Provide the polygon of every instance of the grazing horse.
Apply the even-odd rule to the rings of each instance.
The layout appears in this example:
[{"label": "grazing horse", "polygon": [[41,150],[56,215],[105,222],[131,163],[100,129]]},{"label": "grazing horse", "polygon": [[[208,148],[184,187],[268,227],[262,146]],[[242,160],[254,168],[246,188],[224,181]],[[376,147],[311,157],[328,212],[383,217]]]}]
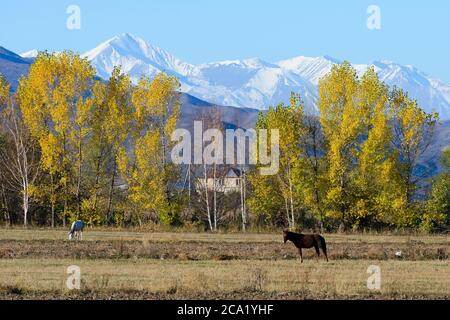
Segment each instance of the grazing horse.
[{"label": "grazing horse", "polygon": [[298,248],[301,259],[301,262],[303,262],[302,252],[302,248],[310,248],[314,247],[317,255],[317,260],[320,255],[320,251],[319,248],[321,248],[326,258],[327,263],[328,261],[325,239],[321,235],[317,234],[300,234],[288,231],[289,230],[283,230],[284,244],[289,240],[294,243],[294,245]]},{"label": "grazing horse", "polygon": [[71,240],[75,238],[79,240],[82,240],[82,233],[85,226],[85,224],[83,221],[79,220],[72,222],[72,224],[70,230],[68,234],[69,238],[69,240]]}]

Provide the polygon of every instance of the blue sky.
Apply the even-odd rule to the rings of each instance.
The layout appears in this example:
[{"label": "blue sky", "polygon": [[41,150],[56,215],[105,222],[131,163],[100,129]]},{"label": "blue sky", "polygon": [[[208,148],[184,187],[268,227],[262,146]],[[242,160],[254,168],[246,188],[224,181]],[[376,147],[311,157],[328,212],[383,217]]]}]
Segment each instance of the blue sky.
[{"label": "blue sky", "polygon": [[[404,0],[345,0],[339,1],[311,0],[307,1],[293,0],[254,1],[250,0],[155,0],[151,1],[135,0],[117,1],[97,0],[93,1],[75,0],[37,0],[33,1],[2,1],[0,8],[0,45],[19,53],[33,48],[53,50],[70,49],[81,53],[120,33],[127,32],[140,36],[151,43],[165,49],[181,59],[191,63],[199,63],[227,59],[258,57],[271,62],[300,55],[314,56],[327,55],[357,63],[367,63],[375,60],[386,59],[405,64],[411,64],[431,75],[450,83],[450,2],[445,0],[410,1]],[[66,8],[73,3],[81,8],[81,30],[68,30],[66,26]],[[367,7],[373,3],[381,8],[381,30],[370,30],[366,27]]]}]

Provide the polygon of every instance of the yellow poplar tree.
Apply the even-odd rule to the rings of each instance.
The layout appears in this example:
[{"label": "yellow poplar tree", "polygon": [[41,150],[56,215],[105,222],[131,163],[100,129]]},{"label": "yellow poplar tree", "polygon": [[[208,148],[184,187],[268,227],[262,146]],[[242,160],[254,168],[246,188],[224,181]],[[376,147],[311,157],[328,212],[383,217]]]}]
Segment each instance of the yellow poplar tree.
[{"label": "yellow poplar tree", "polygon": [[368,226],[377,221],[381,221],[386,217],[391,214],[392,208],[392,204],[399,198],[398,186],[396,176],[394,171],[395,161],[395,155],[390,144],[392,136],[392,129],[389,108],[388,88],[379,79],[374,69],[370,68],[361,78],[358,96],[358,102],[361,108],[365,110],[365,118],[367,130],[365,134],[367,137],[361,144],[360,151],[358,155],[358,166],[355,179],[356,193],[357,199],[355,205],[349,210],[356,227]]},{"label": "yellow poplar tree", "polygon": [[[248,176],[248,181],[251,189],[250,196],[247,202],[251,211],[256,217],[258,222],[264,223],[273,221],[279,216],[283,214],[285,206],[285,200],[281,191],[278,187],[278,178],[274,175],[259,175],[258,165],[251,170]],[[256,129],[268,129],[267,113],[260,112],[256,124]],[[268,130],[267,137],[268,141],[270,141],[270,130]],[[273,112],[272,108],[267,112]],[[289,216],[289,211],[285,214]]]},{"label": "yellow poplar tree", "polygon": [[329,188],[327,195],[327,201],[329,205],[328,215],[341,220],[341,226],[346,227],[349,222],[348,212],[354,200],[354,188],[352,178],[352,173],[355,167],[355,161],[358,151],[358,144],[367,123],[367,109],[359,107],[357,97],[359,84],[355,71],[348,62],[338,65],[334,65],[331,70],[319,83],[319,98],[318,105],[321,115],[321,123],[327,145],[327,153]]},{"label": "yellow poplar tree", "polygon": [[[257,126],[258,129],[268,129],[268,139],[270,139],[270,129],[278,129],[280,134],[279,147],[280,154],[279,161],[279,172],[274,176],[262,176],[258,177],[258,169],[249,180],[252,185],[253,195],[249,201],[252,211],[257,213],[265,210],[263,206],[265,204],[270,212],[274,213],[274,205],[283,199],[282,203],[285,210],[288,223],[290,228],[295,228],[297,218],[296,213],[298,210],[298,200],[296,192],[297,186],[299,182],[295,173],[302,164],[300,160],[301,153],[300,144],[300,137],[306,132],[302,126],[303,112],[303,105],[300,100],[300,96],[296,94],[292,94],[290,100],[290,104],[286,105],[282,103],[273,108],[270,108],[265,115],[261,114]],[[269,198],[263,199],[270,193],[270,189],[275,194]],[[268,203],[268,199],[276,200]]]},{"label": "yellow poplar tree", "polygon": [[[95,72],[87,60],[70,52],[66,51],[56,54],[40,53],[31,67],[27,78],[21,78],[19,88],[19,103],[25,123],[30,129],[31,134],[38,140],[41,148],[44,168],[51,174],[52,192],[57,190],[55,186],[55,176],[59,176],[59,181],[63,188],[62,198],[64,202],[63,223],[65,224],[68,211],[70,192],[75,194],[77,211],[76,215],[80,215],[83,146],[89,129],[85,125],[91,107],[87,97]],[[52,207],[52,225],[54,225],[54,199],[51,199]]]},{"label": "yellow poplar tree", "polygon": [[173,187],[178,176],[175,165],[169,163],[168,158],[170,151],[170,136],[175,128],[179,116],[180,106],[178,97],[179,83],[176,78],[160,72],[151,80],[143,76],[133,91],[132,98],[133,109],[132,133],[130,151],[123,147],[119,151],[118,160],[118,167],[128,186],[128,197],[132,205],[131,209],[137,213],[137,219],[140,224],[143,213],[153,213],[157,215],[162,223],[177,223],[178,215],[176,192]]},{"label": "yellow poplar tree", "polygon": [[91,119],[91,135],[89,143],[89,157],[88,161],[91,174],[88,182],[89,194],[89,198],[84,200],[83,205],[86,209],[84,212],[90,213],[89,219],[93,220],[97,223],[104,221],[110,223],[113,218],[115,192],[117,180],[117,163],[118,151],[124,144],[129,133],[132,112],[131,107],[131,80],[116,67],[107,83],[96,81],[92,90],[92,103],[94,107]]},{"label": "yellow poplar tree", "polygon": [[414,200],[414,198],[418,183],[423,179],[422,174],[417,172],[418,165],[420,156],[426,151],[430,143],[438,117],[436,113],[429,114],[422,110],[415,100],[411,100],[401,89],[394,88],[390,95],[390,111],[394,119],[391,143],[397,156],[396,159],[395,171],[398,177],[401,196],[394,204],[395,209],[394,214],[389,222],[400,227],[412,227],[420,224],[420,210]]}]

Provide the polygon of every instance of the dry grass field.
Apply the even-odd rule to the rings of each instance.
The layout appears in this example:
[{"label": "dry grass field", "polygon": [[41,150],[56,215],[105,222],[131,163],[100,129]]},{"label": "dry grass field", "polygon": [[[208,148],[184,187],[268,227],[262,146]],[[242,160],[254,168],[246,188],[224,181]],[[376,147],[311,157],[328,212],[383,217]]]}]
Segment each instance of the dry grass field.
[{"label": "dry grass field", "polygon": [[[234,233],[139,232],[112,230],[85,230],[83,241],[67,241],[67,231],[43,229],[29,230],[18,229],[0,229],[0,299],[202,299],[206,298],[231,299],[450,299],[450,237],[443,236],[347,235],[324,235],[327,241],[330,262],[316,261],[313,249],[304,250],[305,263],[301,264],[296,250],[292,243],[282,244],[282,234]],[[70,290],[66,289],[67,269],[72,264],[81,268],[81,290]],[[367,268],[371,265],[378,265],[381,271],[381,286],[379,290],[368,290],[367,285]],[[401,258],[394,255],[401,250]]]}]

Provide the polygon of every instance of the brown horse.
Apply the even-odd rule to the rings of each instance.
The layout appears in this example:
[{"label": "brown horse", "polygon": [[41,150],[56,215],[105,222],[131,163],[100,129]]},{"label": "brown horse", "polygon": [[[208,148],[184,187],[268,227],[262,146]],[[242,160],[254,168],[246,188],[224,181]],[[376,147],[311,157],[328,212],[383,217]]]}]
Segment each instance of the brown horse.
[{"label": "brown horse", "polygon": [[320,251],[319,248],[321,248],[326,258],[327,263],[328,261],[325,239],[321,235],[317,234],[300,234],[288,231],[289,230],[283,230],[284,244],[289,240],[294,243],[294,245],[298,248],[301,259],[301,262],[303,262],[302,252],[302,248],[310,248],[314,247],[317,255],[317,260],[320,255]]}]

